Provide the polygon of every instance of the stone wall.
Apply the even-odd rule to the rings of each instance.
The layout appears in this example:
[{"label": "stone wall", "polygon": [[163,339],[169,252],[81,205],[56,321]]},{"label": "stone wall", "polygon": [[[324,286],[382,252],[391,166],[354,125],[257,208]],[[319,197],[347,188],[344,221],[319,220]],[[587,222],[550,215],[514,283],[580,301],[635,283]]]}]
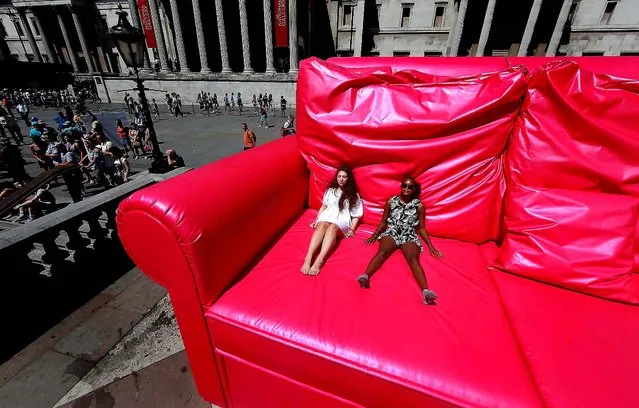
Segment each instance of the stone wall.
[{"label": "stone wall", "polygon": [[582,32],[571,32],[570,43],[560,49],[568,55],[580,56],[586,53],[603,53],[604,55],[617,56],[626,53],[635,53],[639,52],[639,32],[627,32],[623,31],[617,32],[607,32],[586,31]]},{"label": "stone wall", "polygon": [[[166,93],[179,93],[184,104],[195,103],[198,93],[203,91],[217,94],[219,103],[223,105],[223,97],[225,93],[241,93],[245,107],[252,106],[251,100],[253,94],[272,94],[275,101],[279,103],[280,96],[284,96],[290,106],[295,107],[296,83],[296,76],[285,74],[266,75],[258,74],[245,75],[241,74],[213,74],[204,76],[199,74],[183,75],[158,75],[150,75],[144,82],[149,100],[154,97],[159,105],[164,103],[164,97]],[[136,94],[131,89],[135,87],[135,83],[126,77],[120,76],[101,77],[105,85],[96,84],[101,100],[105,102],[122,102],[125,92]]]}]

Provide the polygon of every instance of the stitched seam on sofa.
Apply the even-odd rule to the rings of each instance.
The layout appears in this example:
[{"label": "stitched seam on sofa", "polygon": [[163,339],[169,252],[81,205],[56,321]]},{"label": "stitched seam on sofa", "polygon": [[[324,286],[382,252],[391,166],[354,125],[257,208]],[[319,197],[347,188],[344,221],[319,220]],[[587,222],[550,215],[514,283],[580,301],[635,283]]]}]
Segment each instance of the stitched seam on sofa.
[{"label": "stitched seam on sofa", "polygon": [[[424,386],[411,381],[408,381],[403,378],[386,373],[373,372],[363,365],[337,357],[328,355],[323,352],[312,350],[301,344],[282,338],[276,337],[269,333],[228,318],[217,313],[213,312],[214,316],[209,317],[232,326],[238,327],[254,334],[264,337],[274,342],[291,347],[297,350],[329,361],[349,368],[369,376],[403,386],[404,388],[424,394]],[[454,396],[444,395],[439,391],[429,388],[434,395],[426,394],[430,397],[441,400],[443,402],[463,406],[467,401],[458,400]],[[420,390],[419,386],[423,387]]]},{"label": "stitched seam on sofa", "polygon": [[[145,211],[139,210],[133,210],[128,212],[139,212],[150,217],[164,227],[171,237],[175,238],[175,242],[179,252],[181,254],[188,269],[188,273],[196,294],[199,307],[202,312],[200,315],[203,321],[202,322],[207,334],[207,339],[211,353],[211,359],[215,362],[215,366],[218,376],[218,381],[220,381],[221,377],[215,356],[214,347],[204,312],[204,307],[201,300],[190,262],[182,250],[183,246],[179,244],[179,240],[174,232],[178,230],[175,228],[169,228],[162,220],[167,219],[163,217],[159,219],[153,214],[148,211],[151,210],[155,210],[155,206],[153,203],[150,208],[145,209]],[[220,388],[224,399],[227,400],[226,395],[224,395],[224,388],[223,384],[220,384]],[[170,296],[170,289],[169,294]]]},{"label": "stitched seam on sofa", "polygon": [[541,391],[541,387],[536,380],[533,374],[531,365],[526,357],[522,345],[518,336],[514,329],[510,315],[504,303],[501,291],[492,274],[495,270],[494,269],[486,271],[489,273],[491,282],[495,288],[505,318],[512,335],[514,341],[523,363],[530,378],[532,384],[541,402],[544,406],[548,406]]}]

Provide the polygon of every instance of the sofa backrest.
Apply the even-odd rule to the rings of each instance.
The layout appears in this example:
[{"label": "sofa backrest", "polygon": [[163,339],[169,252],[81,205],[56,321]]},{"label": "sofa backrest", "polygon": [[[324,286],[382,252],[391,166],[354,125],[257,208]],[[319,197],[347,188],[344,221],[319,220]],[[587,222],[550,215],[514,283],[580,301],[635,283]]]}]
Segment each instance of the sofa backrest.
[{"label": "sofa backrest", "polygon": [[479,75],[452,77],[428,70],[400,69],[410,64],[359,68],[347,68],[311,58],[302,62],[298,79],[298,139],[301,151],[311,172],[310,207],[319,208],[322,196],[340,164],[353,168],[365,208],[363,223],[375,224],[379,222],[386,200],[399,193],[401,180],[409,174],[423,186],[421,198],[426,207],[428,229],[433,235],[477,243],[498,239],[502,199],[505,183],[502,171],[501,156],[517,117],[526,88],[527,76],[525,69],[519,68],[494,71],[495,67],[504,68],[504,59],[485,59],[487,69],[469,68],[468,59],[444,59],[443,73],[485,71]]}]

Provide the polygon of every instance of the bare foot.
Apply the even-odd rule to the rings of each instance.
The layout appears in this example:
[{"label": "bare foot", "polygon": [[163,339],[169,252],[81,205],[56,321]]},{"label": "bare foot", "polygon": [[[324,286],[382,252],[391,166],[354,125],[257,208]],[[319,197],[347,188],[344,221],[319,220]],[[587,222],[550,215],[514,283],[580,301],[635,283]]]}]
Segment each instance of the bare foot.
[{"label": "bare foot", "polygon": [[300,271],[304,274],[307,275],[308,275],[311,268],[311,259],[307,258],[306,257]]},{"label": "bare foot", "polygon": [[315,276],[319,274],[322,266],[323,262],[316,260],[316,261],[310,269],[308,274],[312,276]]}]

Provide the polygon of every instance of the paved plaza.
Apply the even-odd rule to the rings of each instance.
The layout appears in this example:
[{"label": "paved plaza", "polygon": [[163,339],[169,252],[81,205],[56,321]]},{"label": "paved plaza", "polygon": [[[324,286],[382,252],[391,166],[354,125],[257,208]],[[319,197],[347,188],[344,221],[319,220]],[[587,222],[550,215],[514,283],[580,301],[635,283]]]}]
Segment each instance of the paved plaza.
[{"label": "paved plaza", "polygon": [[[118,280],[0,366],[0,407],[69,408],[182,407],[195,408],[211,406],[200,399],[196,391],[169,297],[165,290],[135,268]],[[242,122],[247,122],[257,135],[259,145],[280,138],[279,130],[284,120],[276,110],[269,129],[258,128],[258,118],[254,113],[240,116],[235,111],[228,114],[210,115],[187,112],[184,118],[174,118],[163,114],[156,127],[162,150],[173,148],[183,157],[188,167],[198,167],[225,157],[242,152],[243,142],[240,126]],[[151,162],[144,159],[131,160],[133,172],[141,175]],[[51,123],[57,111],[32,111],[32,115]],[[27,169],[34,176],[39,170],[33,159],[28,156],[28,147],[24,146],[22,150],[28,162]],[[64,186],[55,187],[57,197],[65,197]],[[116,105],[105,105],[102,110],[115,111],[121,108]],[[89,194],[98,194],[97,190]]]}]

